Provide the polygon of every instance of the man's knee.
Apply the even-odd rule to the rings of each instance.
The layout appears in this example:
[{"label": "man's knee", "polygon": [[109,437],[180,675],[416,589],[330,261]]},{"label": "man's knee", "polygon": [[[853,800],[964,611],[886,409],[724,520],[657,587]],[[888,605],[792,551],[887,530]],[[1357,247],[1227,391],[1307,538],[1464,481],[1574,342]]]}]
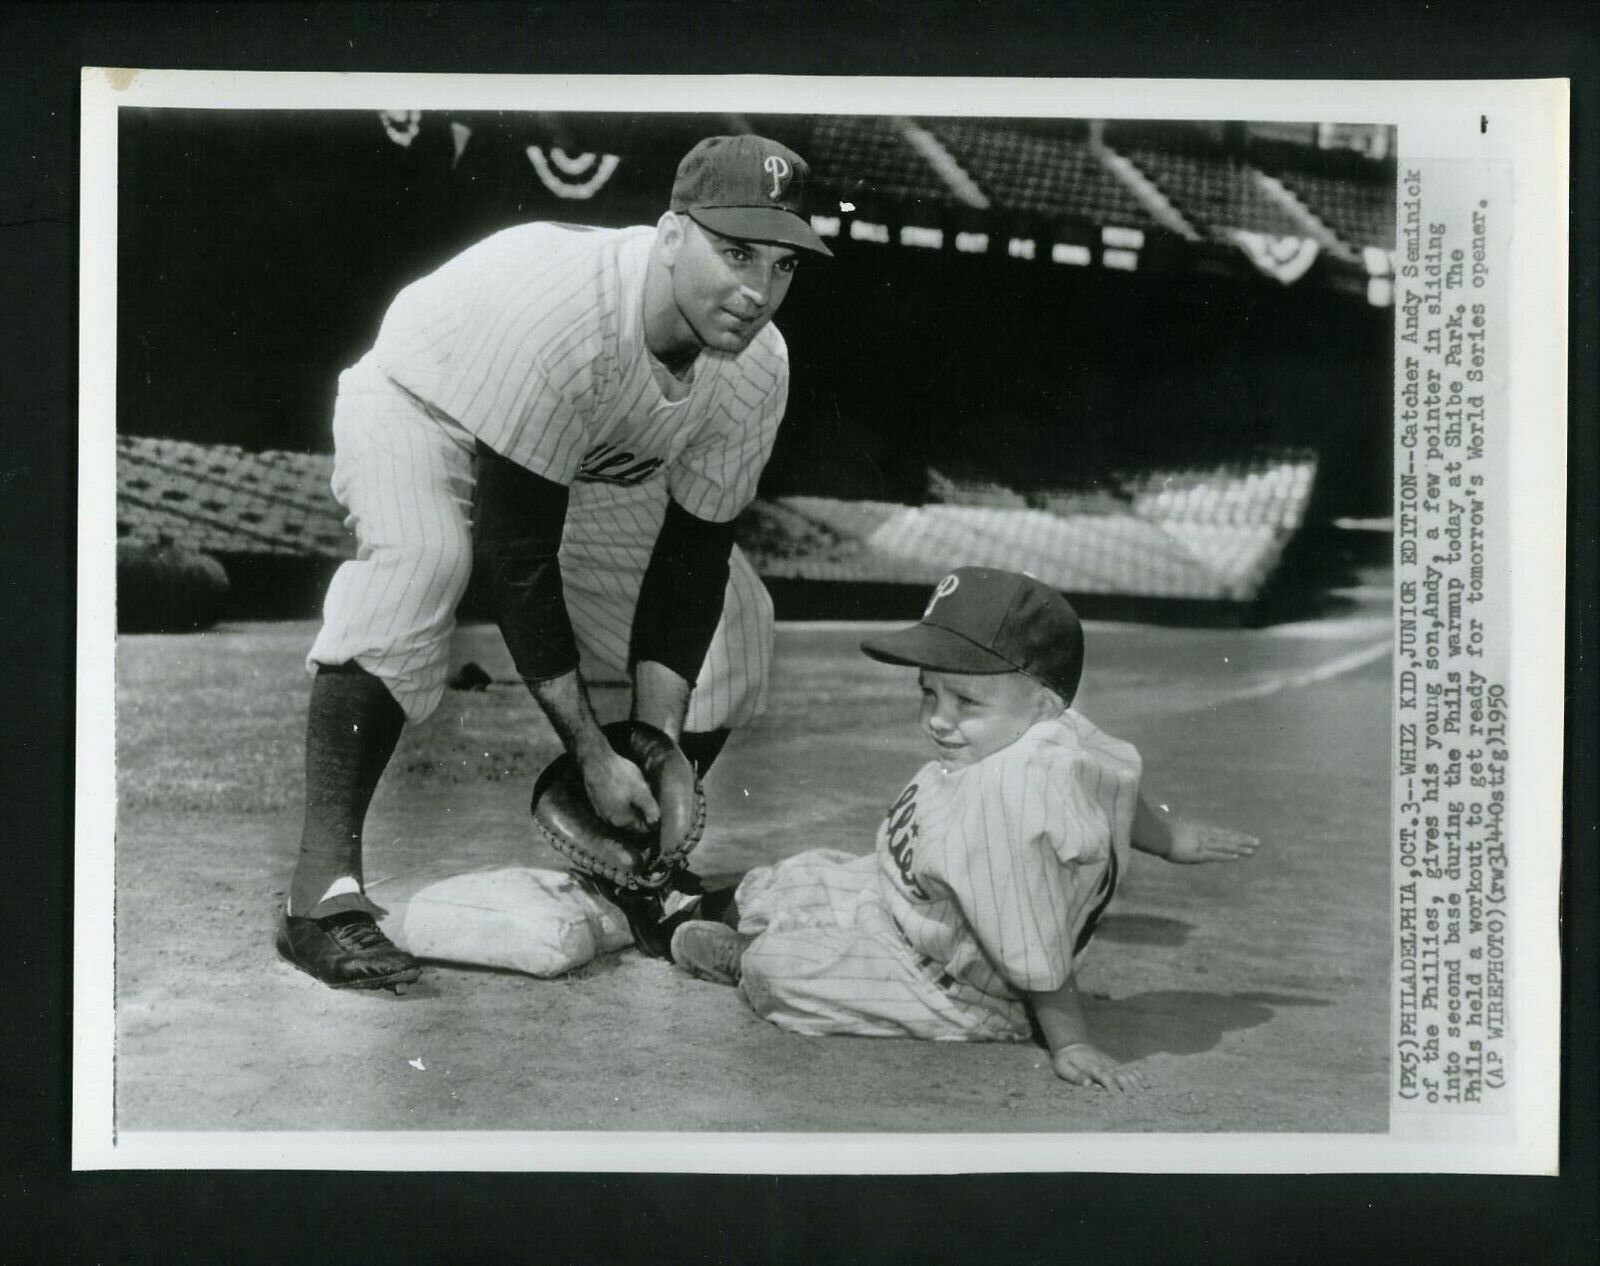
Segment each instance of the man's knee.
[{"label": "man's knee", "polygon": [[463,587],[470,576],[473,563],[473,544],[470,530],[462,525],[451,524],[449,529],[432,536],[415,548],[419,568],[441,577],[449,576]]},{"label": "man's knee", "polygon": [[747,583],[731,585],[728,600],[730,624],[737,622],[737,626],[748,630],[769,641],[775,624],[775,608],[769,592],[763,583],[752,574]]},{"label": "man's knee", "polygon": [[409,545],[405,551],[407,571],[412,579],[408,582],[406,596],[422,610],[429,611],[441,608],[452,614],[466,592],[472,574],[473,554],[470,532],[462,530],[446,532]]},{"label": "man's knee", "polygon": [[315,662],[314,669],[317,676],[345,676],[370,678],[377,680],[367,669],[353,659],[334,663]]}]

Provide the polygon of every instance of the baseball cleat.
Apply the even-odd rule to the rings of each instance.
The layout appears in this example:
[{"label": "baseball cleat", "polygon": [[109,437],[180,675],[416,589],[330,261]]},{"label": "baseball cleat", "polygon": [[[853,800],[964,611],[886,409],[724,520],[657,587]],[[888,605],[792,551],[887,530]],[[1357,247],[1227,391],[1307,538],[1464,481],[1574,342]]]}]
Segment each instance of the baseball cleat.
[{"label": "baseball cleat", "polygon": [[737,985],[740,981],[742,957],[752,939],[721,923],[702,920],[683,922],[673,933],[670,946],[672,961],[695,977],[721,984]]},{"label": "baseball cleat", "polygon": [[416,958],[393,944],[382,932],[371,915],[362,911],[350,911],[317,919],[284,915],[280,918],[276,939],[277,951],[287,962],[333,988],[371,989],[388,988],[401,996],[408,984],[418,979],[422,970]]},{"label": "baseball cleat", "polygon": [[590,892],[615,905],[625,916],[636,947],[648,958],[669,958],[669,941],[672,925],[667,922],[662,893],[658,891],[629,889],[594,874],[572,872],[580,884],[587,886]]}]

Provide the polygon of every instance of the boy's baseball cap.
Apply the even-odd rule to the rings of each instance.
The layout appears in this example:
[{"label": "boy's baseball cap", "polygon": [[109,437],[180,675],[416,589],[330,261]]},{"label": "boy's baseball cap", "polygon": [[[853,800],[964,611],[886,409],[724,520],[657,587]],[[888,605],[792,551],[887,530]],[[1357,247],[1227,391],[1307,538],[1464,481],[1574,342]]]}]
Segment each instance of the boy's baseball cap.
[{"label": "boy's baseball cap", "polygon": [[680,162],[672,192],[670,210],[687,214],[707,229],[738,240],[787,245],[831,257],[832,253],[812,228],[804,210],[804,192],[810,176],[809,166],[798,154],[780,143],[751,134],[710,137],[699,142]]},{"label": "boy's baseball cap", "polygon": [[961,567],[938,583],[918,624],[860,644],[864,653],[878,661],[962,674],[996,674],[1019,670],[1053,689],[1070,705],[1080,683],[1084,657],[1084,638],[1079,618],[1063,595],[1029,575],[974,567]]}]

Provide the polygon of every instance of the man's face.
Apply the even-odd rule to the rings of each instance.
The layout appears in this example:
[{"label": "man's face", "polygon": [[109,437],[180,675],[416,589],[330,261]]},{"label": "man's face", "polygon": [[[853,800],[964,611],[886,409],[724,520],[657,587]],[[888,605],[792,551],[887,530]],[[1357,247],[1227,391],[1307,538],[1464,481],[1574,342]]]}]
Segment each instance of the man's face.
[{"label": "man's face", "polygon": [[705,230],[686,215],[678,217],[683,233],[670,263],[673,301],[681,318],[701,346],[727,353],[740,353],[772,318],[784,300],[798,262],[797,252],[789,247],[740,241]]},{"label": "man's face", "polygon": [[1049,714],[1049,696],[1036,681],[1018,672],[987,675],[956,674],[923,668],[918,679],[921,695],[920,726],[933,744],[936,757],[946,770],[971,766],[1010,745],[1037,721]]}]

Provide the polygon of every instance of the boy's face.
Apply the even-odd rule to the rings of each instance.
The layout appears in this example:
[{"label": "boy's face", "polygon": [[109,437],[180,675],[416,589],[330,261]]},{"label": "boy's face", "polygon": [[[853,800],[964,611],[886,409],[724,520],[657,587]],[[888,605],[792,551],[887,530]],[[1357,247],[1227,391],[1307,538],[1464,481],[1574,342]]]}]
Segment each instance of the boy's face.
[{"label": "boy's face", "polygon": [[1009,746],[1036,722],[1058,710],[1053,697],[1037,682],[1021,673],[982,675],[958,674],[923,668],[917,677],[922,694],[920,720],[922,729],[932,741],[937,758],[946,770],[968,767]]}]

